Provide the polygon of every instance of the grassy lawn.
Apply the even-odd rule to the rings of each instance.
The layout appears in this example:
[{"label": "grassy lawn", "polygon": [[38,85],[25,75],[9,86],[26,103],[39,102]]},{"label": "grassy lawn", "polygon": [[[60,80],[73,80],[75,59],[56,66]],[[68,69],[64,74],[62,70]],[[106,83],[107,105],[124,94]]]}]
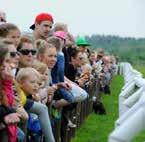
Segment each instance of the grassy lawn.
[{"label": "grassy lawn", "polygon": [[143,66],[135,65],[134,68],[143,74],[144,78],[145,76],[145,66]]},{"label": "grassy lawn", "polygon": [[[112,92],[111,95],[103,95],[102,100],[105,106],[107,113],[108,114],[103,116],[95,115],[94,113],[89,116],[86,120],[86,121],[78,131],[77,130],[76,137],[71,141],[74,142],[107,142],[108,138],[108,136],[113,129],[115,120],[118,118],[118,96],[123,85],[123,78],[120,76],[115,76],[112,82],[111,87]],[[145,141],[145,135],[143,131],[140,135],[135,138],[134,138],[132,142],[141,142]],[[137,65],[133,67],[142,73],[145,78],[145,66],[137,66]]]},{"label": "grassy lawn", "polygon": [[109,133],[113,130],[115,121],[118,117],[118,96],[123,85],[123,78],[120,76],[115,76],[112,82],[111,87],[112,92],[111,95],[103,95],[102,100],[105,106],[107,113],[107,115],[102,116],[94,114],[94,113],[89,116],[86,120],[86,121],[78,131],[77,130],[76,137],[71,141],[74,142],[107,142],[108,137]]}]

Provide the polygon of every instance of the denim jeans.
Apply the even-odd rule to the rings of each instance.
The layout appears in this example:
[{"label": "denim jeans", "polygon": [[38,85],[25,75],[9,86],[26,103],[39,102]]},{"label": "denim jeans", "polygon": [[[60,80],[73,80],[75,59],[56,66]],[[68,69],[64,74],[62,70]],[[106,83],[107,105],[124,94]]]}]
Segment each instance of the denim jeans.
[{"label": "denim jeans", "polygon": [[69,103],[73,103],[74,101],[74,97],[71,92],[70,92],[64,88],[60,88],[59,91],[63,99],[67,100]]},{"label": "denim jeans", "polygon": [[50,120],[48,113],[48,109],[47,106],[46,106],[43,104],[36,102],[35,101],[33,105],[28,111],[32,113],[37,114],[39,119],[41,128],[44,136],[45,138],[45,142],[55,142],[55,140],[53,134],[51,125]]}]

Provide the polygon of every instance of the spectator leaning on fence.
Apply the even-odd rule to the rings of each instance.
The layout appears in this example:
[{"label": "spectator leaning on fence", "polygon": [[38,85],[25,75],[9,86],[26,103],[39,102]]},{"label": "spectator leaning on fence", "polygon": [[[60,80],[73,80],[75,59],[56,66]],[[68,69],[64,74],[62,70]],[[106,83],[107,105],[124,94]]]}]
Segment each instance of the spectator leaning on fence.
[{"label": "spectator leaning on fence", "polygon": [[87,80],[83,78],[78,78],[80,79],[76,80],[76,77],[78,70],[77,71],[78,67],[81,67],[82,63],[81,59],[82,59],[81,55],[82,55],[77,49],[73,49],[75,50],[72,50],[70,58],[71,58],[71,60],[66,68],[65,75],[66,77],[72,81],[77,83],[79,85],[83,87],[85,82],[87,81]]},{"label": "spectator leaning on fence", "polygon": [[[23,142],[24,138],[24,134],[20,132],[20,129],[17,129],[17,123],[20,122],[21,116],[20,114],[16,113],[16,110],[12,108],[12,107],[14,103],[14,92],[12,86],[14,77],[13,76],[11,73],[10,60],[10,55],[8,47],[8,44],[6,44],[1,41],[0,42],[0,48],[1,52],[0,59],[1,64],[0,69],[0,84],[1,90],[0,88],[1,93],[0,104],[0,118],[1,118],[0,122],[3,122],[4,124],[4,128],[7,128],[5,129],[1,129],[0,136],[0,140],[3,141],[16,142],[18,139],[18,142],[19,142],[20,138]],[[19,134],[21,133],[22,135],[20,136]]]},{"label": "spectator leaning on fence", "polygon": [[40,78],[40,74],[33,68],[29,67],[24,68],[20,69],[18,73],[16,78],[22,90],[23,90],[27,97],[27,99],[26,103],[24,107],[27,111],[27,112],[31,113],[30,112],[35,114],[38,115],[39,120],[42,131],[44,135],[45,139],[46,142],[55,142],[54,137],[52,131],[51,125],[48,113],[48,108],[43,104],[39,103],[38,98],[37,96],[39,91],[39,87],[38,83]]},{"label": "spectator leaning on fence", "polygon": [[82,54],[86,54],[87,58],[88,57],[87,52],[87,47],[91,45],[86,41],[85,37],[78,37],[76,40],[76,44],[79,48],[79,50]]}]

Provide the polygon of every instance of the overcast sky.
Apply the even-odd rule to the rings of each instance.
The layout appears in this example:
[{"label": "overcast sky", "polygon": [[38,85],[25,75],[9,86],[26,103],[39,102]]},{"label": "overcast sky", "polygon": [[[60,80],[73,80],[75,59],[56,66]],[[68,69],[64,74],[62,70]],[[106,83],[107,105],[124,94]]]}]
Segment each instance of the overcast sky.
[{"label": "overcast sky", "polygon": [[33,23],[36,15],[41,12],[47,12],[52,14],[55,22],[62,22],[67,23],[70,31],[75,35],[98,34],[127,36],[134,37],[145,37],[145,0],[0,0],[0,9],[6,12],[7,16],[7,21],[14,23],[19,26],[21,30],[25,31],[29,31],[29,26]]}]

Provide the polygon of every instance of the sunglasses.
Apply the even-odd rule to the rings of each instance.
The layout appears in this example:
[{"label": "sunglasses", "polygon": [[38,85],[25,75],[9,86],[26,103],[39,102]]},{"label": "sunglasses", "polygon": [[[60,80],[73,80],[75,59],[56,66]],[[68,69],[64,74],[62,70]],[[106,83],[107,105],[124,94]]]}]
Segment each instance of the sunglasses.
[{"label": "sunglasses", "polygon": [[27,49],[23,49],[19,51],[22,55],[29,55],[31,53],[33,55],[37,54],[36,53],[36,50],[31,49],[33,50],[31,50]]},{"label": "sunglasses", "polygon": [[15,58],[15,57],[20,55],[20,53],[18,52],[10,52],[10,56],[13,58]]}]

